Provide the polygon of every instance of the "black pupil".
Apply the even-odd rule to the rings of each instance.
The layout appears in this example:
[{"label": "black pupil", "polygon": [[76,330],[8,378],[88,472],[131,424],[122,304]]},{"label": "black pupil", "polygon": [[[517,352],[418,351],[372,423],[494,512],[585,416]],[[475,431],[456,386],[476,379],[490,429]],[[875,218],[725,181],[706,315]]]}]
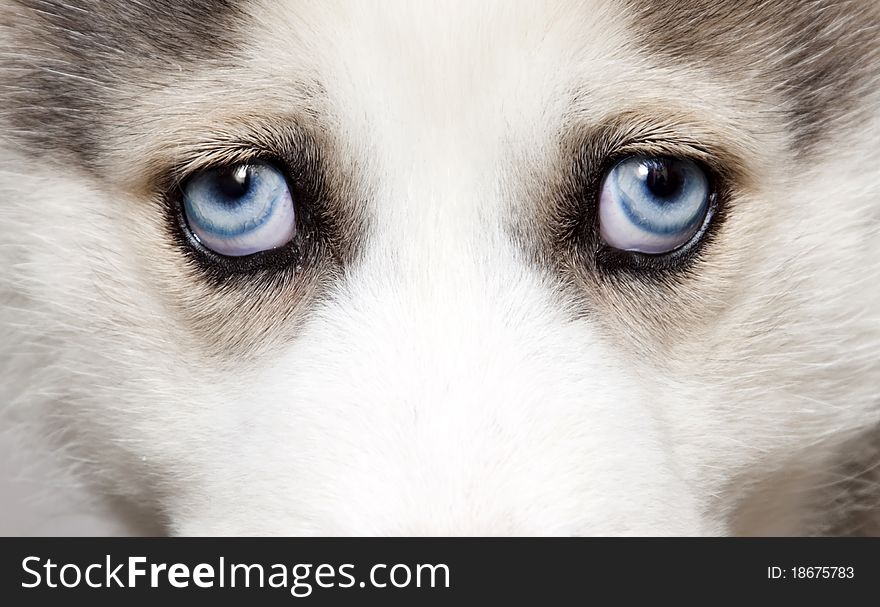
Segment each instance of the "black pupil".
[{"label": "black pupil", "polygon": [[648,171],[646,179],[646,186],[653,196],[665,200],[672,200],[678,197],[682,189],[684,179],[682,173],[676,163],[666,160],[659,160],[646,163],[646,167]]},{"label": "black pupil", "polygon": [[230,201],[236,201],[245,196],[250,188],[251,172],[247,165],[240,165],[222,170],[217,174],[216,183],[217,189],[224,198]]}]

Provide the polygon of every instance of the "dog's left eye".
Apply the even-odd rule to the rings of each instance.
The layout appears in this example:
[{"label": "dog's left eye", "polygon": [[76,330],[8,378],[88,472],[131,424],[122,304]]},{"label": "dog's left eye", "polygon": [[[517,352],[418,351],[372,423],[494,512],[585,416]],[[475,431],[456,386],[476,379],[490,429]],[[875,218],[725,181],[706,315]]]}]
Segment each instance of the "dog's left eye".
[{"label": "dog's left eye", "polygon": [[195,175],[183,186],[183,208],[189,230],[201,244],[214,252],[227,256],[240,257],[284,246],[293,238],[296,226],[293,200],[285,177],[276,167],[264,162],[253,162],[229,167],[206,170]]},{"label": "dog's left eye", "polygon": [[689,243],[701,228],[709,211],[712,193],[709,177],[697,163],[686,159],[659,157],[633,156],[618,163],[606,175],[599,198],[599,223],[601,239],[610,247],[626,251],[657,255],[671,252]]}]

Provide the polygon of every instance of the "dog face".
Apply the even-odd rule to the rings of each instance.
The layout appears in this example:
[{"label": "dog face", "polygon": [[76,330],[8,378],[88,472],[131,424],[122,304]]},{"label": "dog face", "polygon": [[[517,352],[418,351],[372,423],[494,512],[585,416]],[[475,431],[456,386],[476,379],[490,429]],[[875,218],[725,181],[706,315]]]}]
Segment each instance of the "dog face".
[{"label": "dog face", "polygon": [[[18,426],[37,425],[83,461],[88,482],[156,510],[175,534],[607,534],[808,533],[834,530],[863,506],[841,479],[863,471],[843,453],[880,423],[880,197],[874,148],[880,137],[880,11],[868,2],[737,1],[605,0],[571,3],[142,2],[14,0],[3,3],[0,66],[3,296],[3,395]],[[217,176],[266,181],[288,207],[256,243],[200,227],[204,191],[215,192]],[[644,211],[615,207],[633,176],[653,175],[690,184],[700,212],[682,223],[664,205],[656,231]]]}]

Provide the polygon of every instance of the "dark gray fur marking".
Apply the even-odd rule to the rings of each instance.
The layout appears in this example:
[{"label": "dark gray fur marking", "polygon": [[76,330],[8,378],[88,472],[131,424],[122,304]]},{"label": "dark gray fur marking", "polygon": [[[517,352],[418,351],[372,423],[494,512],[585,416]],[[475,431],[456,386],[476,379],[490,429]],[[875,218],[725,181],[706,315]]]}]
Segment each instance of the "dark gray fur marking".
[{"label": "dark gray fur marking", "polygon": [[629,10],[639,46],[653,56],[687,64],[699,65],[731,81],[757,85],[757,90],[777,91],[786,103],[785,110],[793,132],[795,148],[799,154],[808,154],[827,133],[841,126],[858,124],[861,99],[866,87],[877,87],[880,74],[880,4],[872,0],[622,0]]},{"label": "dark gray fur marking", "polygon": [[90,168],[100,154],[101,138],[100,126],[113,119],[113,108],[126,103],[136,104],[138,92],[129,86],[134,81],[144,88],[162,80],[162,72],[180,72],[204,61],[221,62],[236,47],[236,22],[241,19],[240,3],[230,0],[14,0],[2,11],[6,37],[12,47],[3,49],[0,55],[0,99],[8,126],[3,130],[25,143],[27,152],[37,153],[67,151],[66,159]]}]

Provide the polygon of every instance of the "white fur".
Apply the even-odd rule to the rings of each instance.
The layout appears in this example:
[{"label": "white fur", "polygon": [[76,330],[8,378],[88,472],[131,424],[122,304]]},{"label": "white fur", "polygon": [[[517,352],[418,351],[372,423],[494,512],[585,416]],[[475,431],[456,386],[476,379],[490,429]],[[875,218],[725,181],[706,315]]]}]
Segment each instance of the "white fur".
[{"label": "white fur", "polygon": [[[798,166],[788,150],[789,134],[774,94],[667,64],[630,48],[616,2],[597,1],[564,9],[539,3],[404,3],[381,11],[362,3],[269,3],[252,9],[251,47],[237,68],[207,66],[200,78],[169,78],[145,89],[109,138],[105,183],[25,157],[12,145],[0,145],[1,399],[9,421],[4,440],[33,445],[29,456],[69,472],[71,459],[87,492],[117,495],[161,514],[173,534],[686,534],[811,532],[826,513],[806,497],[833,472],[843,444],[880,423],[880,206],[875,148],[880,136],[880,113],[827,145],[822,161]],[[327,88],[324,115],[346,155],[360,163],[373,195],[364,201],[373,229],[363,254],[295,333],[276,325],[258,353],[238,360],[206,356],[184,313],[193,302],[155,204],[137,188],[144,159],[174,148],[176,141],[201,135],[242,109],[254,116],[296,110],[306,97],[299,85],[317,74]],[[532,204],[515,184],[530,172],[550,171],[558,153],[555,137],[572,123],[593,123],[620,109],[644,104],[677,108],[718,133],[745,158],[751,181],[681,302],[692,310],[669,310],[668,343],[655,342],[623,295],[579,318],[506,230],[511,216]],[[19,500],[5,499],[0,533],[51,532],[40,509],[24,524]],[[76,507],[106,521],[103,511],[88,503]],[[797,483],[762,483],[781,474]],[[54,490],[49,505],[68,509]]]}]

